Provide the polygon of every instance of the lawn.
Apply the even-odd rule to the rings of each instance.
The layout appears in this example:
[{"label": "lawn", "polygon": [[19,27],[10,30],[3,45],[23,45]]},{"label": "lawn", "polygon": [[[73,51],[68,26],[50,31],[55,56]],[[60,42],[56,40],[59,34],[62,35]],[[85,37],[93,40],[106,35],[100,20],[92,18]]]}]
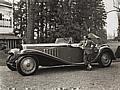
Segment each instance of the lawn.
[{"label": "lawn", "polygon": [[7,53],[6,55],[4,51],[0,51],[0,66],[2,66],[6,65],[6,62],[8,54]]}]

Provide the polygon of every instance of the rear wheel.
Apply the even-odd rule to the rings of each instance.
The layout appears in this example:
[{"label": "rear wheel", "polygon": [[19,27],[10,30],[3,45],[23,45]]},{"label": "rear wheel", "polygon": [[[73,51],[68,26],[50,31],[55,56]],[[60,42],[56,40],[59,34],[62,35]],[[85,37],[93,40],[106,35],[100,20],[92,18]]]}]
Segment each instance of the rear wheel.
[{"label": "rear wheel", "polygon": [[111,56],[109,52],[103,52],[100,57],[99,64],[101,67],[109,67],[111,64],[112,60]]},{"label": "rear wheel", "polygon": [[26,76],[34,74],[38,68],[38,64],[36,59],[34,57],[28,56],[23,56],[25,57],[20,57],[17,62],[16,64],[18,72],[22,75]]},{"label": "rear wheel", "polygon": [[13,55],[9,55],[6,62],[7,67],[12,71],[16,71],[16,68],[15,63],[11,62]]}]

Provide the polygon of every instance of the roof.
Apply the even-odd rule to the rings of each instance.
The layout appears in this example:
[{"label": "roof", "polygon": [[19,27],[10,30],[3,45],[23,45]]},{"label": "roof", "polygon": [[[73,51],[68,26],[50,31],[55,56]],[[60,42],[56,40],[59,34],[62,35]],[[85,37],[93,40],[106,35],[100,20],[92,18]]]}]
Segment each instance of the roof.
[{"label": "roof", "polygon": [[12,7],[12,4],[11,3],[4,0],[0,0],[0,5],[8,7]]},{"label": "roof", "polygon": [[7,40],[16,39],[22,39],[18,37],[13,34],[0,34],[0,39],[9,39]]}]

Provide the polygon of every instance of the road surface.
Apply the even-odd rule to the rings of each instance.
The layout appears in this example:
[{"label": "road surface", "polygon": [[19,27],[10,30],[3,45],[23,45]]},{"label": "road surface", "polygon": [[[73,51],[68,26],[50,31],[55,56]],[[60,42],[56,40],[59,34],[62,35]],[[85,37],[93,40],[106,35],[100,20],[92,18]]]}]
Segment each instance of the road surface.
[{"label": "road surface", "polygon": [[79,66],[72,67],[74,66],[65,67],[49,68],[39,69],[37,73],[35,75],[29,76],[23,76],[19,74],[20,73],[14,71],[14,72],[9,70],[6,66],[0,66],[0,90],[120,90],[120,62],[113,62],[111,66],[107,68],[101,68],[96,65],[94,65],[94,67],[92,71],[85,71],[83,65]]}]

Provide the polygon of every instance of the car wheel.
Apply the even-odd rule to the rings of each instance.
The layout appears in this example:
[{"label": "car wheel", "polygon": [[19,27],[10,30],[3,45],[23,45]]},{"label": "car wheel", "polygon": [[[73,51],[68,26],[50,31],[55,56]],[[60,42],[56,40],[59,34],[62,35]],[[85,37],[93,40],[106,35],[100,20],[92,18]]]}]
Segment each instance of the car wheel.
[{"label": "car wheel", "polygon": [[25,57],[20,57],[17,62],[16,64],[18,72],[22,75],[25,76],[31,75],[35,73],[38,68],[38,64],[36,59],[30,56],[23,56]]},{"label": "car wheel", "polygon": [[100,57],[99,64],[101,67],[109,67],[111,64],[112,60],[111,56],[109,52],[103,52]]},{"label": "car wheel", "polygon": [[16,68],[15,63],[10,63],[11,59],[12,59],[13,55],[9,55],[6,62],[7,67],[12,71],[16,71]]}]

